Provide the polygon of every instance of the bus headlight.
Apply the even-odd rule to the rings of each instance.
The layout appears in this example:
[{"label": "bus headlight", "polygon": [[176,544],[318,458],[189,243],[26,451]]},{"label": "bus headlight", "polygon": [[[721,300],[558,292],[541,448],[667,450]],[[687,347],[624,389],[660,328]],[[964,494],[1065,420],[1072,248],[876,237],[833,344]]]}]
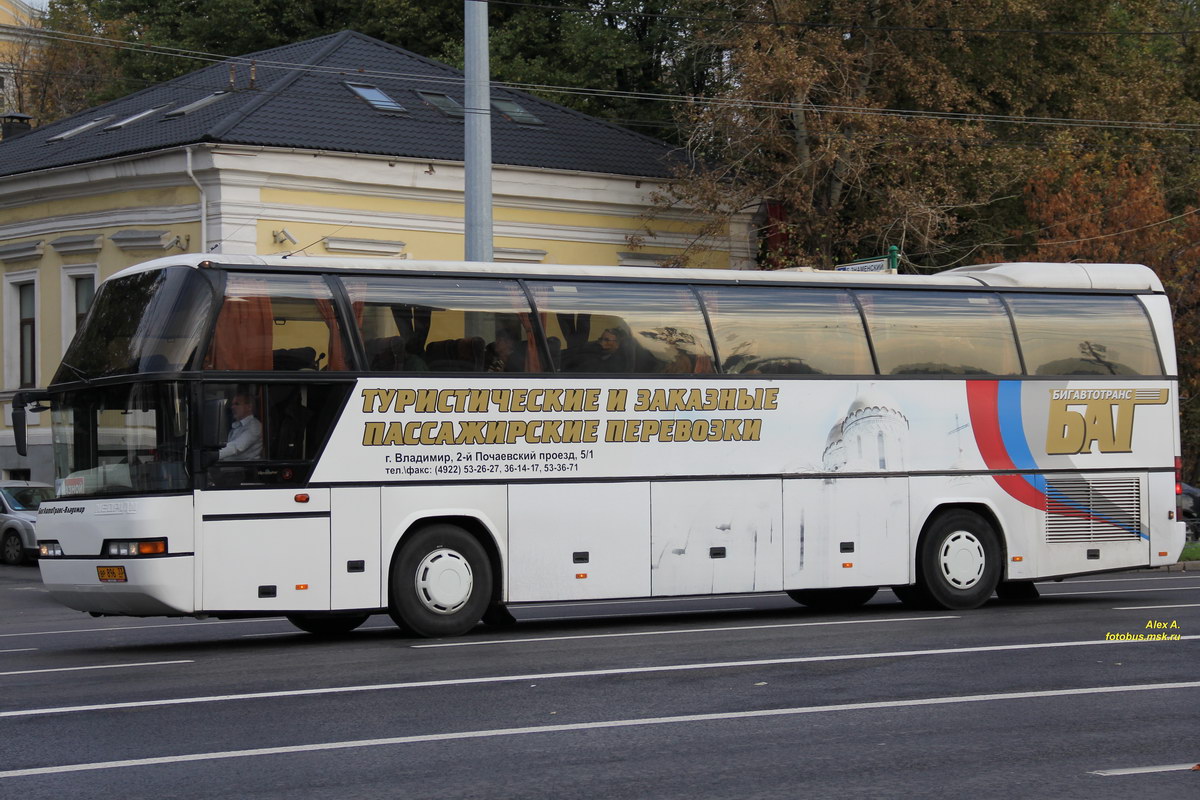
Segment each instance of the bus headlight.
[{"label": "bus headlight", "polygon": [[56,540],[38,540],[40,558],[44,558],[63,557],[63,552],[60,543]]},{"label": "bus headlight", "polygon": [[156,555],[162,555],[167,553],[167,541],[164,537],[159,539],[137,540],[105,540],[100,554],[105,557],[130,557]]}]

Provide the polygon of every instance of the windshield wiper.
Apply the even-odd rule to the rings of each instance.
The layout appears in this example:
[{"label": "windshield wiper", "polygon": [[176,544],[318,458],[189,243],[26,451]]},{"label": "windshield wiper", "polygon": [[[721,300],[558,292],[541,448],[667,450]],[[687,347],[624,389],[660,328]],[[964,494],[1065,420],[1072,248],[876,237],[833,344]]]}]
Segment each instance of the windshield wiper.
[{"label": "windshield wiper", "polygon": [[90,377],[85,372],[74,366],[62,360],[59,365],[66,368],[76,376],[80,380],[85,383],[90,383]]}]

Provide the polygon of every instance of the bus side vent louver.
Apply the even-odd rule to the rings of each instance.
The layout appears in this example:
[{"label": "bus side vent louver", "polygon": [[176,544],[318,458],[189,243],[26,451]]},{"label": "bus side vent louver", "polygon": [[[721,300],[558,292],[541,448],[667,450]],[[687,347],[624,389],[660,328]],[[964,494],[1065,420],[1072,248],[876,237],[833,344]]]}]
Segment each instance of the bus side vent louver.
[{"label": "bus side vent louver", "polygon": [[1140,480],[1135,477],[1094,480],[1090,481],[1074,478],[1048,478],[1046,482],[1047,508],[1046,519],[1046,539],[1050,543],[1113,541],[1136,540],[1143,534]]}]

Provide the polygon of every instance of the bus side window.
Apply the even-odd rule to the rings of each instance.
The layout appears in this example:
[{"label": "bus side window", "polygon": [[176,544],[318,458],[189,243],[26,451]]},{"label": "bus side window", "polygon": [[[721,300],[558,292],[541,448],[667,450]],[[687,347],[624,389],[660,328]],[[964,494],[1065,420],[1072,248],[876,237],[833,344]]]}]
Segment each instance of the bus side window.
[{"label": "bus side window", "polygon": [[1014,294],[1007,297],[1022,346],[1028,374],[1039,375],[1163,375],[1163,370],[1148,317],[1139,301],[1134,297]]},{"label": "bus side window", "polygon": [[346,340],[336,313],[330,288],[322,278],[287,275],[250,275],[234,273],[227,278],[224,298],[205,363],[205,369],[274,371],[325,370],[344,370],[348,368]]},{"label": "bus side window", "polygon": [[971,292],[897,291],[856,291],[866,319],[881,374],[1002,375],[1020,374],[1020,364],[1010,321],[1004,306],[996,295]]},{"label": "bus side window", "polygon": [[772,288],[737,286],[733,287],[707,287],[700,290],[714,331],[723,372],[747,374],[824,374],[857,375],[874,373],[865,331],[850,294],[843,290]]},{"label": "bus side window", "polygon": [[516,281],[487,278],[468,279],[385,275],[342,278],[364,343],[365,369],[372,372],[413,371],[454,372],[548,372],[551,367],[543,364],[544,351],[536,336],[536,324],[523,291]]},{"label": "bus side window", "polygon": [[688,287],[605,282],[531,281],[529,285],[539,312],[543,314],[547,337],[564,342],[560,369],[565,372],[633,374],[677,373],[693,374],[713,371],[713,351],[707,328],[695,296]]}]

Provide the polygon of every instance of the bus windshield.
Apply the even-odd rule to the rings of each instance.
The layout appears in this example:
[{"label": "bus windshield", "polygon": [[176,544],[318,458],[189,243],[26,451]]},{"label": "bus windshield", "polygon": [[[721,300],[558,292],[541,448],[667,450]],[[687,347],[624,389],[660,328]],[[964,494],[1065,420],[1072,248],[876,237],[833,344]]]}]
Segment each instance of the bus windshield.
[{"label": "bus windshield", "polygon": [[87,388],[54,397],[52,411],[57,492],[60,496],[185,491],[191,486],[186,460],[188,433],[188,396],[186,384],[174,382],[124,384]]},{"label": "bus windshield", "polygon": [[64,383],[123,374],[186,370],[194,357],[207,324],[214,294],[204,275],[189,267],[169,267],[164,269],[137,273],[105,282],[87,316],[65,355],[52,383]]}]

